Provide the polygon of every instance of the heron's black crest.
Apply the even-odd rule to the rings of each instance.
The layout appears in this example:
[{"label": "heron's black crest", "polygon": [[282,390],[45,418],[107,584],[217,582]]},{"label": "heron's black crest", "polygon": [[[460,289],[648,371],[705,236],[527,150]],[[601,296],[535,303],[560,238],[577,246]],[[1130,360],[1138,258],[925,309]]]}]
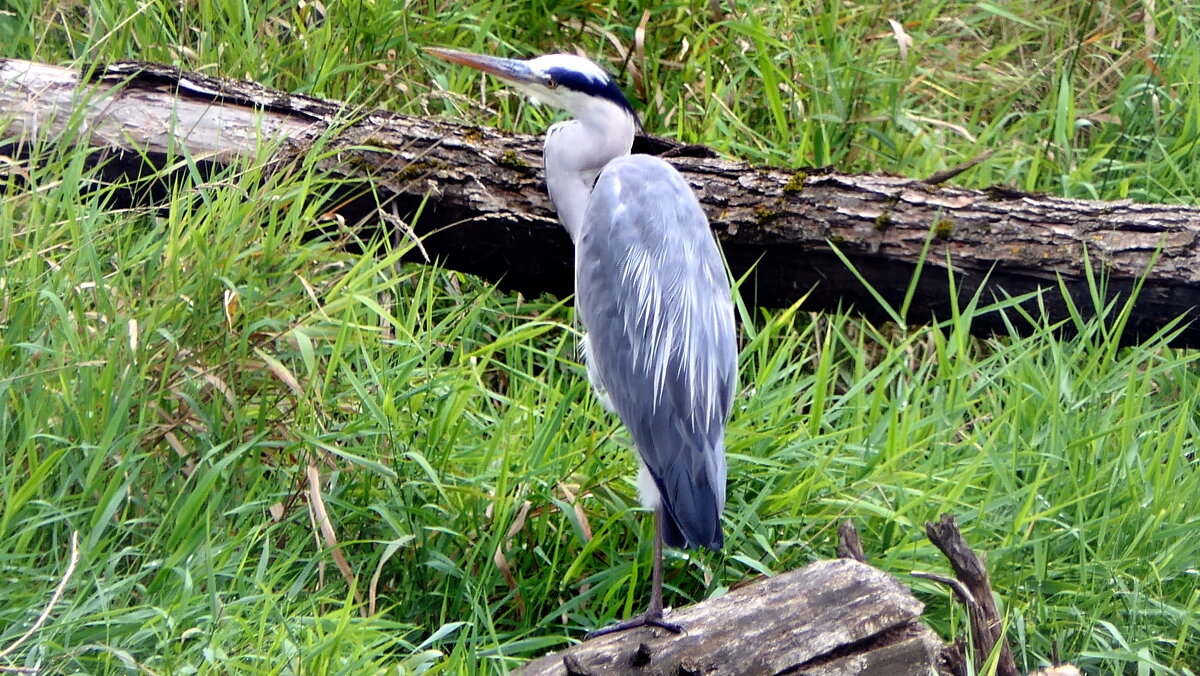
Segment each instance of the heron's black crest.
[{"label": "heron's black crest", "polygon": [[636,117],[635,111],[613,78],[606,73],[602,78],[566,67],[555,67],[547,70],[546,74],[558,85],[591,96],[608,100]]}]

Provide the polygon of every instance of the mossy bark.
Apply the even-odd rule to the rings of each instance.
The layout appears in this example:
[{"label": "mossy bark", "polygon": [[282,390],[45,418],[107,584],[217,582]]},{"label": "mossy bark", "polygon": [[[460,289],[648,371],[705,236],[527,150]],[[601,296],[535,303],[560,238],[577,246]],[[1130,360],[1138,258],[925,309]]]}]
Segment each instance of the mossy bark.
[{"label": "mossy bark", "polygon": [[[979,291],[984,302],[1045,289],[1041,305],[1052,322],[1070,318],[1068,299],[1087,316],[1094,311],[1088,274],[1104,279],[1106,298],[1128,298],[1143,276],[1146,280],[1121,336],[1126,342],[1146,338],[1180,316],[1192,323],[1180,329],[1175,345],[1200,345],[1200,207],[1071,200],[1002,189],[971,190],[888,176],[839,174],[817,169],[763,168],[718,158],[710,151],[642,137],[634,150],[668,155],[689,181],[704,205],[735,276],[754,270],[741,292],[750,305],[787,306],[803,297],[806,310],[852,308],[876,320],[890,317],[832,250],[835,246],[890,306],[900,308],[919,268],[906,322],[945,319]],[[376,111],[347,109],[343,104],[268,90],[252,83],[223,80],[155,64],[121,63],[77,71],[16,60],[0,60],[0,124],[6,124],[10,155],[33,136],[105,148],[106,174],[126,176],[176,160],[182,151],[207,167],[261,154],[263,139],[279,143],[272,159],[279,168],[305,159],[351,180],[329,209],[351,228],[387,228],[422,241],[411,255],[479,275],[526,294],[572,292],[573,249],[557,222],[541,176],[540,138]],[[970,328],[979,333],[1009,330],[999,315],[978,316]],[[153,186],[130,200],[154,201]],[[1017,330],[1030,328],[1009,313]]]}]

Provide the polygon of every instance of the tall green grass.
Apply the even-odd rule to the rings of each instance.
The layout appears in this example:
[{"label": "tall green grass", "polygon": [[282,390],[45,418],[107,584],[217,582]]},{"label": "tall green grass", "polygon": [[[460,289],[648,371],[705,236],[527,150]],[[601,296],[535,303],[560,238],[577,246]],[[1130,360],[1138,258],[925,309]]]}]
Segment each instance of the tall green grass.
[{"label": "tall green grass", "polygon": [[[339,186],[309,165],[268,175],[260,158],[209,176],[191,169],[159,211],[122,207],[116,191],[97,182],[96,155],[44,142],[31,159],[0,159],[0,652],[33,626],[68,568],[71,533],[79,532],[79,562],[44,624],[0,663],[52,673],[495,673],[579,638],[584,631],[639,610],[647,595],[649,520],[637,508],[628,438],[594,400],[579,363],[570,299],[521,298],[450,270],[399,264],[403,246],[365,240],[325,219],[321,199]],[[639,102],[647,128],[754,161],[924,175],[993,149],[993,155],[957,179],[976,186],[999,182],[1071,196],[1195,202],[1199,64],[1196,16],[1185,5],[1159,6],[1152,18],[1108,3],[780,3],[773,7],[703,3],[585,4],[146,2],[16,3],[0,11],[3,55],[69,64],[138,57],[305,93],[537,133],[553,118],[478,76],[424,59],[418,47],[436,45],[519,54],[578,48],[609,65]],[[909,570],[945,568],[920,527],[943,512],[956,514],[970,543],[986,552],[1020,666],[1029,670],[1059,657],[1094,673],[1193,673],[1200,660],[1200,518],[1198,353],[1168,348],[1169,330],[1135,347],[1119,347],[1120,302],[1066,333],[1013,303],[974,299],[931,327],[870,326],[849,312],[814,317],[798,306],[765,312],[742,307],[741,383],[728,436],[731,476],[723,553],[669,553],[668,596],[677,605],[719,593],[734,583],[832,555],[837,521],[855,519],[873,563],[904,578]],[[947,637],[964,629],[946,590],[913,579],[930,624]],[[1005,314],[1011,334],[974,339],[969,325],[985,311]],[[313,514],[322,506],[355,582],[345,580]],[[885,18],[899,20],[914,43],[902,59]],[[637,25],[649,10],[640,52]]]}]

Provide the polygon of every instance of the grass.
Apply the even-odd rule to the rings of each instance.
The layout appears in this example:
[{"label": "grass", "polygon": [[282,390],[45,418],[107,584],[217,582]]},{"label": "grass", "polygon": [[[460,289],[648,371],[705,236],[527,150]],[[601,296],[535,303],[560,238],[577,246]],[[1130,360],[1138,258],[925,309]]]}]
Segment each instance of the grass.
[{"label": "grass", "polygon": [[[79,532],[78,562],[44,623],[0,663],[50,673],[495,673],[579,638],[584,631],[640,609],[647,595],[649,526],[636,504],[626,435],[593,399],[579,363],[569,299],[515,297],[452,270],[396,264],[403,252],[382,241],[357,242],[367,255],[345,253],[353,232],[315,241],[303,236],[323,219],[319,199],[337,186],[310,166],[264,178],[261,159],[182,182],[160,212],[122,207],[80,152],[44,145],[31,161],[2,160],[0,200],[0,652],[14,645],[48,605],[69,564],[72,533]],[[578,47],[617,71],[651,129],[753,161],[923,176],[993,149],[993,155],[955,180],[970,187],[1000,183],[1074,197],[1196,203],[1200,125],[1200,25],[1185,3],[1160,3],[1151,15],[1114,3],[784,2],[764,11],[698,2],[646,3],[635,10],[616,3],[452,3],[30,2],[19,0],[0,12],[1,55],[67,64],[136,57],[412,114],[441,114],[536,134],[552,118],[481,78],[423,57],[418,47],[436,45],[519,54]],[[1029,670],[1061,657],[1091,673],[1192,674],[1200,662],[1199,353],[1166,347],[1169,332],[1133,348],[1117,346],[1125,306],[1116,303],[1066,337],[1034,313],[973,301],[932,327],[873,327],[849,313],[813,316],[798,307],[742,313],[741,385],[728,435],[731,475],[725,551],[669,555],[668,592],[675,605],[720,593],[734,583],[832,555],[837,520],[854,518],[873,563],[902,577],[911,569],[945,569],[920,527],[944,511],[956,514],[970,543],[986,552],[1020,666]],[[963,632],[963,619],[943,588],[909,579],[927,605],[926,620],[945,637]],[[969,324],[984,312],[998,312],[1030,334],[971,338]],[[898,20],[914,43],[902,57],[885,18]],[[315,523],[323,506],[336,546]],[[333,550],[342,554],[355,582],[341,575]]]}]

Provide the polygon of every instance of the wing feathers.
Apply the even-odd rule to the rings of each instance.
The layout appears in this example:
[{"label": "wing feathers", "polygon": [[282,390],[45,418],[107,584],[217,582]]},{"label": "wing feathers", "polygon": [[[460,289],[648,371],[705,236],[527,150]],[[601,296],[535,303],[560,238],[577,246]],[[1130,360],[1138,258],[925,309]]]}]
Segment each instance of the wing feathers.
[{"label": "wing feathers", "polygon": [[680,175],[665,162],[648,156],[632,156],[612,161],[601,174],[591,195],[577,247],[577,310],[587,332],[589,374],[630,431],[639,454],[657,486],[667,519],[666,540],[672,546],[721,547],[720,515],[725,497],[724,430],[732,400],[736,370],[736,348],[730,291],[718,249],[700,206]]}]

